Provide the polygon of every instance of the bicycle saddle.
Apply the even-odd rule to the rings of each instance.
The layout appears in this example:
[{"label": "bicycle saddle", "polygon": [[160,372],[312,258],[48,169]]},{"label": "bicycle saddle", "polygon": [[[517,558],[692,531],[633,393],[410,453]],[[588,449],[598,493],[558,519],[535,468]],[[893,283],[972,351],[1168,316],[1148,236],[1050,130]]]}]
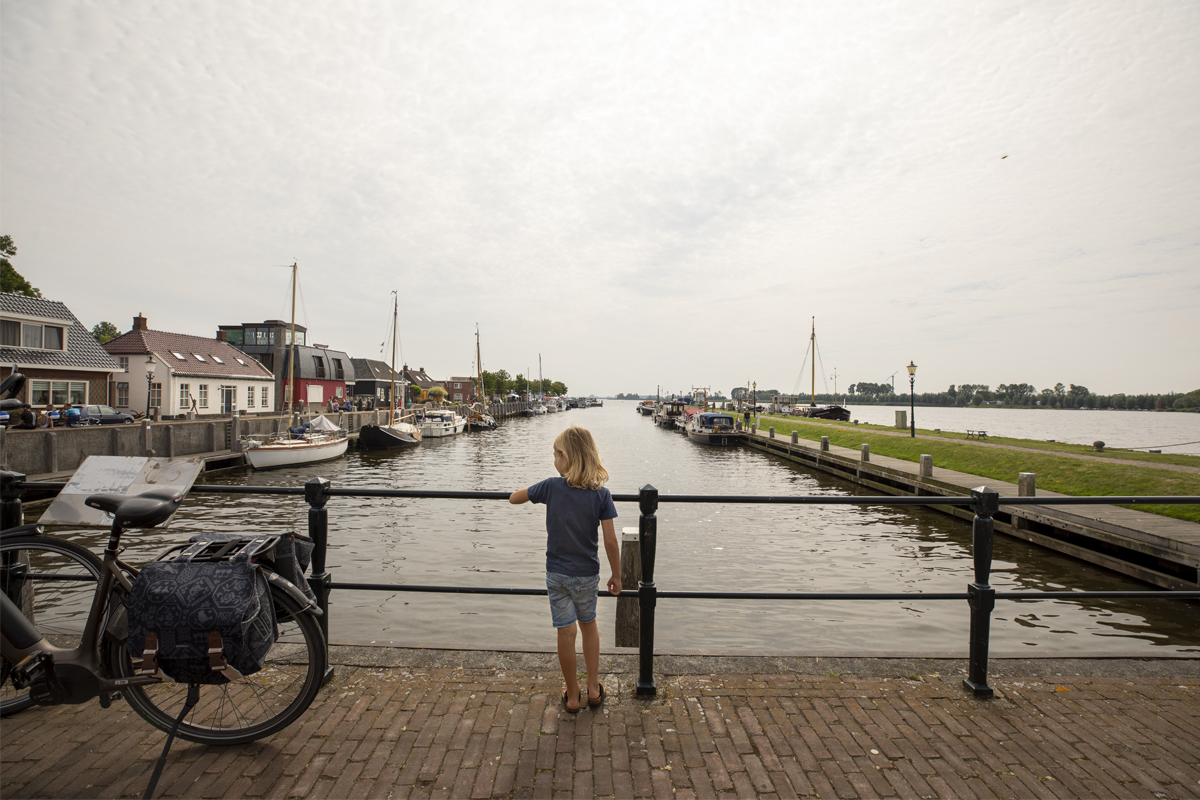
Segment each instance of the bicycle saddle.
[{"label": "bicycle saddle", "polygon": [[115,524],[121,527],[153,527],[166,520],[175,512],[184,497],[171,490],[156,490],[133,496],[113,494],[98,494],[89,496],[84,502],[88,506],[113,514]]}]

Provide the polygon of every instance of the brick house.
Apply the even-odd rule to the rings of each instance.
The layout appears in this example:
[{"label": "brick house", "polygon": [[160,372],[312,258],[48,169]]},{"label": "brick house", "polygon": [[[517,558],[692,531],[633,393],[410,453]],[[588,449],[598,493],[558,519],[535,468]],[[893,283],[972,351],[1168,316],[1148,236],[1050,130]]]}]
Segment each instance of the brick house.
[{"label": "brick house", "polygon": [[0,292],[0,380],[12,374],[14,365],[28,378],[18,397],[36,408],[52,404],[111,404],[109,391],[112,375],[120,370],[120,364],[105,351],[93,336],[62,302]]},{"label": "brick house", "polygon": [[[353,393],[355,373],[350,357],[345,353],[319,344],[307,345],[307,329],[301,325],[295,325],[296,341],[293,369],[297,402],[297,407],[321,407],[333,396],[340,400]],[[261,323],[248,323],[219,326],[218,336],[252,357],[273,373],[275,380],[277,410],[284,411],[287,401],[288,357],[291,341],[291,324],[281,320],[268,320]]]},{"label": "brick house", "polygon": [[140,314],[133,318],[133,330],[102,345],[109,354],[120,361],[124,372],[114,384],[113,407],[135,409],[158,408],[163,416],[183,416],[194,410],[198,416],[227,415],[236,409],[244,413],[269,413],[275,410],[273,375],[263,365],[222,340],[148,329],[148,320]]},{"label": "brick house", "polygon": [[452,377],[439,383],[447,390],[448,394],[447,401],[454,403],[472,403],[475,399],[474,379],[470,377]]}]

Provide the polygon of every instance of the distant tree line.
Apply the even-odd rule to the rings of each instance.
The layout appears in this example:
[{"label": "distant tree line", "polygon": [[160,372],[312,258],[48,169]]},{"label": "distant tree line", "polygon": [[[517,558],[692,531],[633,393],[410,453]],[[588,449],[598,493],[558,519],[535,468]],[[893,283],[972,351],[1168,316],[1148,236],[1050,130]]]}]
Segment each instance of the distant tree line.
[{"label": "distant tree line", "polygon": [[511,393],[522,395],[531,392],[545,396],[562,396],[567,394],[568,387],[560,381],[545,378],[541,379],[539,392],[539,379],[530,380],[520,373],[513,377],[502,369],[493,372],[485,370],[482,373],[485,394],[490,397],[497,396],[505,396]]},{"label": "distant tree line", "polygon": [[[1098,395],[1081,385],[1057,383],[1054,387],[1039,390],[1027,383],[998,384],[994,389],[990,385],[976,384],[950,385],[946,391],[916,393],[914,400],[924,405],[963,406],[998,405],[1028,407],[1114,409],[1171,409],[1184,410],[1200,408],[1200,390],[1182,394],[1173,392],[1163,393]],[[846,400],[858,404],[902,404],[908,400],[908,393],[895,393],[889,383],[859,382],[848,387]]]}]

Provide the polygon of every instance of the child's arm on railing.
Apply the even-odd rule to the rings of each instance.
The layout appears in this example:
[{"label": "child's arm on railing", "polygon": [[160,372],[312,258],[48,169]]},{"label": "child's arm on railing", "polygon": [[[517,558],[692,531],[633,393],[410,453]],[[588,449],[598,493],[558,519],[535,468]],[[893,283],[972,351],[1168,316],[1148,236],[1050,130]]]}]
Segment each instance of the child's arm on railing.
[{"label": "child's arm on railing", "polygon": [[509,498],[510,504],[523,504],[529,501],[528,488],[523,488],[511,494]]}]

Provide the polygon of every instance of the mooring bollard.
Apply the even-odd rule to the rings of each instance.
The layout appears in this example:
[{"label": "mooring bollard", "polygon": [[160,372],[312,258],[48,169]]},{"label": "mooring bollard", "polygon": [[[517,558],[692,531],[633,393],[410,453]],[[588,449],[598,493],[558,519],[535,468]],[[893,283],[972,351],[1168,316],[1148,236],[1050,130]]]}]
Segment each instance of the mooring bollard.
[{"label": "mooring bollard", "polygon": [[865,462],[869,462],[870,451],[869,444],[861,444],[861,461]]},{"label": "mooring bollard", "polygon": [[994,515],[999,509],[999,493],[984,486],[971,490],[975,515],[973,521],[973,544],[974,582],[968,585],[968,601],[971,609],[970,626],[968,678],[962,684],[978,698],[991,698],[994,690],[987,684],[987,669],[990,634],[990,615],[995,605],[995,589],[990,586],[989,580],[994,542]]},{"label": "mooring bollard", "polygon": [[772,426],[768,428],[768,436],[771,440],[775,438],[775,428]]},{"label": "mooring bollard", "polygon": [[[638,599],[631,597],[618,597],[614,641],[617,647],[639,647],[640,632]],[[622,586],[631,590],[641,579],[639,531],[636,527],[622,528],[621,537],[620,562]]]},{"label": "mooring bollard", "polygon": [[1036,496],[1036,473],[1026,472],[1020,472],[1018,482],[1018,496]]},{"label": "mooring bollard", "polygon": [[657,694],[653,674],[654,620],[657,592],[653,579],[656,547],[656,513],[658,502],[658,490],[648,483],[639,490],[639,505],[641,513],[639,525],[640,552],[642,575],[638,590],[640,614],[639,661],[639,673],[636,690],[637,696],[652,696]]},{"label": "mooring bollard", "polygon": [[829,436],[822,436],[820,440],[820,450],[825,452],[829,451]]},{"label": "mooring bollard", "polygon": [[[310,505],[308,516],[308,534],[314,544],[311,564],[313,573],[308,580],[310,586],[317,598],[317,603],[323,614],[317,618],[328,648],[329,593],[332,581],[330,575],[326,570],[326,564],[328,537],[328,511],[325,507],[329,497],[330,480],[322,478],[312,478],[304,484],[306,502]],[[332,673],[332,666],[326,672],[326,680]]]},{"label": "mooring bollard", "polygon": [[920,469],[919,473],[921,478],[932,478],[933,462],[932,455],[926,454],[920,454]]},{"label": "mooring bollard", "polygon": [[791,431],[791,444],[798,444],[798,431]]}]

